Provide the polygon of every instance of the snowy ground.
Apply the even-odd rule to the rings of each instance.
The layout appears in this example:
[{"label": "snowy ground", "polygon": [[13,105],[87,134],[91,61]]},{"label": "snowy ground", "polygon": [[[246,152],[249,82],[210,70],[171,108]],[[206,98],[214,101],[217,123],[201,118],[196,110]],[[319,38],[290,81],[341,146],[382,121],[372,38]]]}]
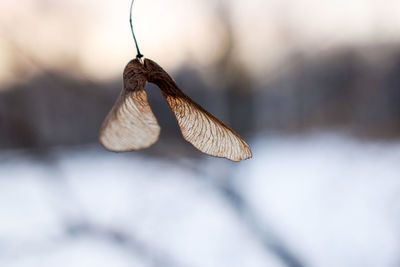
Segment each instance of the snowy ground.
[{"label": "snowy ground", "polygon": [[57,150],[44,162],[24,156],[22,152],[0,152],[0,267],[110,267],[140,266],[224,267],[298,266],[329,267],[387,267],[400,266],[400,143],[379,143],[363,142],[344,136],[323,134],[300,137],[264,137],[253,141],[254,159],[237,164],[224,160],[204,157],[200,160],[186,160],[168,161],[146,157],[136,153],[120,154],[107,153],[97,147],[65,151]]}]

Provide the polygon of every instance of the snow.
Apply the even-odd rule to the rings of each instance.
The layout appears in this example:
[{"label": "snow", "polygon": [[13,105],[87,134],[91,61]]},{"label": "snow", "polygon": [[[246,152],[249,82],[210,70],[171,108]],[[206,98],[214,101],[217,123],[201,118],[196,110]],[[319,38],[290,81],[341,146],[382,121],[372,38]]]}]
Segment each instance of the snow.
[{"label": "snow", "polygon": [[[35,266],[87,267],[116,266],[168,266],[229,267],[293,266],[273,249],[274,245],[280,245],[304,266],[379,267],[397,266],[399,262],[400,182],[400,143],[363,141],[337,134],[310,134],[296,137],[262,136],[253,140],[254,159],[237,164],[214,158],[167,160],[144,156],[140,153],[117,154],[105,152],[97,146],[72,149],[55,149],[50,156],[50,160],[42,161],[30,157],[22,152],[0,152],[0,267]],[[223,188],[227,188],[234,195],[224,194]]]},{"label": "snow", "polygon": [[399,259],[400,231],[399,227],[400,187],[400,145],[391,143],[384,144],[363,142],[330,135],[322,135],[299,138],[277,139],[258,143],[256,151],[257,156],[254,160],[254,167],[241,170],[249,175],[249,179],[242,182],[243,191],[257,211],[283,237],[297,250],[308,259],[311,266],[395,266]]}]

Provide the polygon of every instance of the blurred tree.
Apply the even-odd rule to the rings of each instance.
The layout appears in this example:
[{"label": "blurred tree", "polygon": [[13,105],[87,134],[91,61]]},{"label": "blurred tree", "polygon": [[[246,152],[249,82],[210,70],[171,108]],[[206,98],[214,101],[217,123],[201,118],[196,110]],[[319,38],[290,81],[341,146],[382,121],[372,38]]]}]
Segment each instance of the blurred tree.
[{"label": "blurred tree", "polygon": [[237,55],[237,37],[233,28],[231,9],[231,3],[224,1],[219,1],[217,7],[217,16],[224,33],[220,36],[225,39],[220,42],[224,44],[224,48],[216,61],[214,68],[217,76],[221,81],[221,85],[225,92],[226,105],[228,121],[229,125],[235,130],[244,135],[247,135],[253,131],[255,127],[255,123],[256,115],[254,111],[253,86],[249,73],[245,66]]}]

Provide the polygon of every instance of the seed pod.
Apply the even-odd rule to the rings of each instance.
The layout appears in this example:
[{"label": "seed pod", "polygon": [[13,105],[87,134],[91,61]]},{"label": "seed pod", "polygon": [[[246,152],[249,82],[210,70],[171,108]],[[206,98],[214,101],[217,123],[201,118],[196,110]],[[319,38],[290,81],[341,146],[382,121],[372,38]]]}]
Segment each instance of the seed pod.
[{"label": "seed pod", "polygon": [[160,127],[150,107],[145,89],[145,82],[155,83],[161,90],[167,102],[174,113],[183,136],[186,140],[203,153],[214,156],[226,158],[234,161],[238,161],[250,158],[252,154],[249,146],[239,135],[208,112],[182,92],[170,76],[158,64],[151,60],[145,59],[143,64],[139,59],[133,59],[126,67],[123,76],[123,89],[117,101],[103,123],[100,133],[100,141],[103,146],[110,151],[121,152],[137,150],[149,147],[157,141],[160,133]]}]

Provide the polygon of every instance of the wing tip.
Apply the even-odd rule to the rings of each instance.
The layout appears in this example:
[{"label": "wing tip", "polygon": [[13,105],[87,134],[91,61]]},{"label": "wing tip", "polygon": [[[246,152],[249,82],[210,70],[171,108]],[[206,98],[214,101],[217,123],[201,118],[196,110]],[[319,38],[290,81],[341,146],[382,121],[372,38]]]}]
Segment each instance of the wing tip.
[{"label": "wing tip", "polygon": [[245,152],[239,155],[241,156],[237,157],[225,157],[225,158],[234,162],[238,162],[251,159],[253,156],[252,152],[249,146],[247,146]]},{"label": "wing tip", "polygon": [[238,157],[232,157],[228,155],[216,155],[205,153],[206,154],[210,156],[216,157],[218,158],[222,158],[235,162],[235,163],[251,159],[253,156],[251,152],[249,153],[251,154],[242,155]]},{"label": "wing tip", "polygon": [[243,142],[245,146],[244,147],[238,155],[231,155],[226,152],[221,152],[213,153],[203,149],[193,142],[184,136],[183,135],[184,140],[191,144],[194,147],[199,151],[204,154],[214,157],[219,158],[224,158],[231,161],[236,162],[238,162],[250,159],[254,156],[253,155],[250,146],[242,139],[241,139]]},{"label": "wing tip", "polygon": [[118,153],[129,152],[136,151],[148,148],[155,144],[159,139],[161,129],[159,129],[156,138],[150,142],[142,144],[143,145],[129,145],[121,143],[110,142],[106,136],[102,133],[100,133],[98,140],[102,147],[108,151]]}]

